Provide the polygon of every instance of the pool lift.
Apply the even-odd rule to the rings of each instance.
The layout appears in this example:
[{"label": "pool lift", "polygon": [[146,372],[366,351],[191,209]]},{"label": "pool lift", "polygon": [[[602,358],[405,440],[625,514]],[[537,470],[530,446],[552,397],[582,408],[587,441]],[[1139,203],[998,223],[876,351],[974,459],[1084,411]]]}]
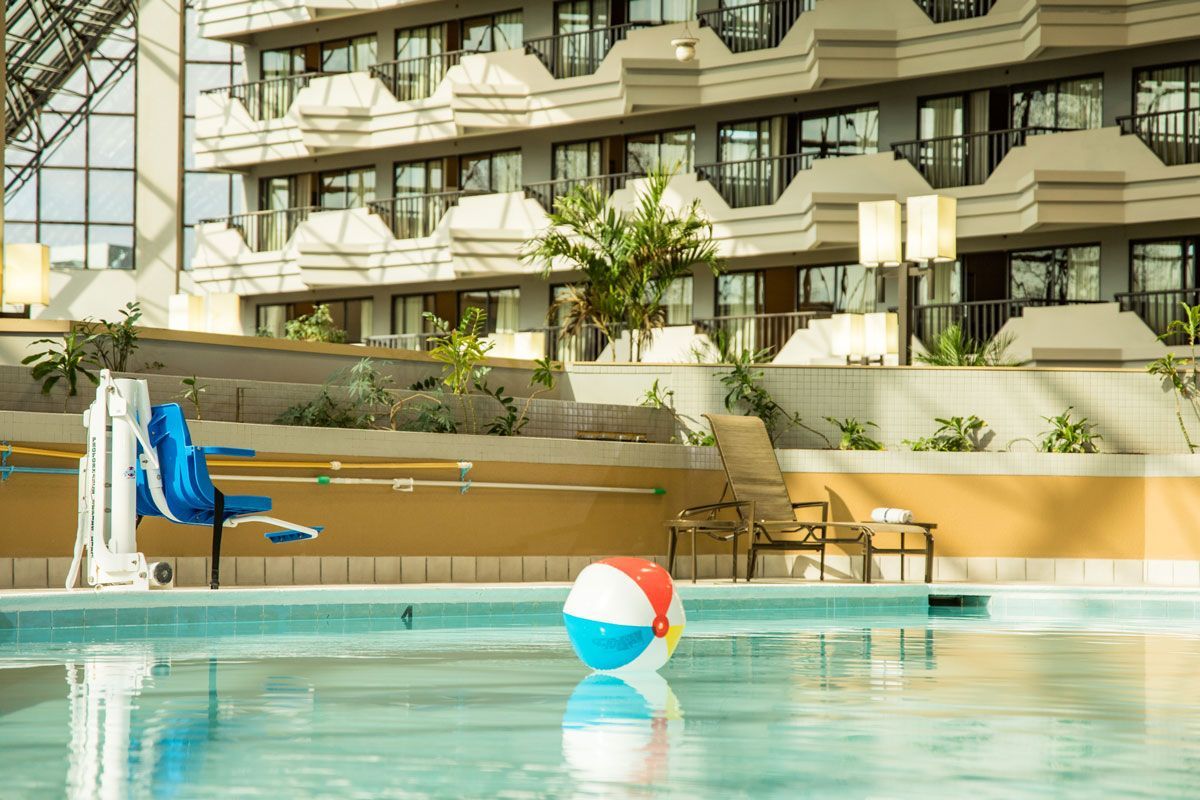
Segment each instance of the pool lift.
[{"label": "pool lift", "polygon": [[[169,585],[174,577],[170,562],[147,562],[143,553],[137,551],[136,530],[142,515],[160,516],[180,524],[213,524],[215,557],[219,557],[219,529],[247,522],[262,522],[277,525],[287,530],[266,534],[272,542],[317,538],[321,529],[297,525],[256,512],[228,514],[223,506],[224,497],[219,491],[210,522],[180,518],[173,512],[165,492],[159,453],[151,442],[150,423],[155,410],[151,408],[146,380],[113,378],[109,370],[102,370],[94,401],[82,416],[87,430],[85,452],[79,462],[77,534],[66,588],[76,586],[85,550],[87,554],[86,583],[94,588],[140,590]],[[208,452],[252,456],[254,451],[228,448],[190,448],[200,460]],[[189,510],[204,515],[209,511],[177,498],[177,510],[186,505]],[[139,477],[144,486],[143,507],[139,509]],[[268,498],[246,498],[265,501],[265,510],[271,506]],[[216,571],[214,567],[212,588],[216,589]],[[176,406],[163,406],[158,409],[178,410]]]}]

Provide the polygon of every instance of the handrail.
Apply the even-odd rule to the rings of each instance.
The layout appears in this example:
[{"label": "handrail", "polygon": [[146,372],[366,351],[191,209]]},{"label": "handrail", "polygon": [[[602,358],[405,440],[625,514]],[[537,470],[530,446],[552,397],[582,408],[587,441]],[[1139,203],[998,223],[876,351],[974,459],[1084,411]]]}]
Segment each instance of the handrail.
[{"label": "handrail", "polygon": [[798,172],[810,168],[814,159],[825,157],[836,157],[837,153],[801,153],[780,155],[695,165],[696,176],[711,183],[731,208],[768,205],[776,202]]},{"label": "handrail", "polygon": [[438,335],[434,332],[419,332],[369,336],[363,341],[366,346],[400,350],[408,350],[419,351],[428,350],[431,346],[431,339]]},{"label": "handrail", "polygon": [[587,30],[526,39],[524,45],[527,54],[536,55],[556,79],[584,76],[594,73],[615,43],[625,38],[629,31],[649,27],[654,27],[656,23],[634,22]]},{"label": "handrail", "polygon": [[457,50],[442,53],[378,63],[370,67],[370,75],[381,80],[396,99],[403,102],[426,98],[435,93],[450,67],[460,64],[462,55],[470,55],[473,51]]},{"label": "handrail", "polygon": [[735,351],[745,350],[779,352],[797,331],[807,329],[813,320],[831,317],[832,311],[816,310],[803,310],[790,312],[743,315],[727,315],[693,319],[695,333],[724,336],[728,347]]},{"label": "handrail", "polygon": [[586,325],[578,334],[565,334],[560,326],[548,326],[523,330],[522,332],[545,333],[545,357],[553,361],[564,362],[580,362],[597,361],[609,341],[595,325]]},{"label": "handrail", "polygon": [[1135,134],[1168,166],[1183,164],[1200,163],[1200,109],[1193,108],[1134,114],[1117,117],[1117,121],[1123,135]]},{"label": "handrail", "polygon": [[813,10],[816,0],[766,0],[757,3],[727,7],[696,13],[700,26],[711,28],[733,54],[777,47],[803,12]]},{"label": "handrail", "polygon": [[946,188],[979,184],[984,183],[1011,149],[1025,145],[1029,136],[1071,131],[1075,129],[1049,126],[1027,126],[1018,128],[960,134],[894,142],[891,147],[898,156],[907,160],[920,171],[933,188]]},{"label": "handrail", "polygon": [[[1179,318],[1183,313],[1180,303],[1192,305],[1200,303],[1200,288],[1180,288],[1176,289],[1135,291],[1116,293],[1113,299],[1119,304],[1122,311],[1134,311],[1156,335],[1166,334],[1170,323]],[[1167,345],[1180,345],[1186,342],[1184,336],[1176,334],[1164,340]]]},{"label": "handrail", "polygon": [[258,121],[280,118],[286,115],[298,92],[309,85],[312,79],[329,75],[330,73],[315,71],[311,72],[266,79],[204,90],[200,93],[207,95],[226,95],[241,102],[246,108],[251,117]]},{"label": "handrail", "polygon": [[256,252],[283,250],[300,223],[307,219],[312,212],[327,210],[320,206],[302,206],[293,208],[256,211],[216,218],[201,219],[198,224],[223,223],[230,229],[238,230],[250,250]]},{"label": "handrail", "polygon": [[641,172],[625,172],[577,178],[563,178],[526,184],[523,187],[527,197],[538,200],[547,211],[553,210],[554,203],[558,198],[570,193],[578,186],[591,185],[598,187],[602,194],[607,196],[619,189],[624,188],[628,180],[645,177]]},{"label": "handrail", "polygon": [[915,0],[916,4],[927,14],[934,23],[941,23],[976,18],[988,15],[996,0]]},{"label": "handrail", "polygon": [[1017,316],[1026,308],[1055,307],[1067,305],[1095,304],[1103,301],[1060,298],[1001,298],[995,299],[923,304],[913,303],[912,308],[914,334],[922,341],[929,342],[949,326],[955,324],[959,325],[967,336],[983,341],[993,338],[1010,318]]},{"label": "handrail", "polygon": [[381,217],[397,239],[410,239],[430,236],[446,213],[454,205],[465,195],[481,194],[482,192],[455,189],[437,192],[417,194],[404,194],[391,198],[372,201],[367,204],[368,209]]}]

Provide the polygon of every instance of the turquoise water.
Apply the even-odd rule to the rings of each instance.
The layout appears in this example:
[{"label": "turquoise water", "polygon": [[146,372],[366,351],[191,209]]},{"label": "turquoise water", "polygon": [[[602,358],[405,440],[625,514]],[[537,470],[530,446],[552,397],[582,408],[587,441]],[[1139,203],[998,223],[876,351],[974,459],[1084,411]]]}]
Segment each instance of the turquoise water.
[{"label": "turquoise water", "polygon": [[589,675],[571,653],[560,625],[184,638],[89,644],[7,644],[0,647],[0,797],[29,797],[621,797],[1152,798],[1195,797],[1200,758],[1200,629],[1195,622],[1124,627],[1114,620],[1057,625],[1046,620],[1004,622],[952,614],[791,621],[758,616],[691,623],[676,655],[660,676],[621,679]]}]

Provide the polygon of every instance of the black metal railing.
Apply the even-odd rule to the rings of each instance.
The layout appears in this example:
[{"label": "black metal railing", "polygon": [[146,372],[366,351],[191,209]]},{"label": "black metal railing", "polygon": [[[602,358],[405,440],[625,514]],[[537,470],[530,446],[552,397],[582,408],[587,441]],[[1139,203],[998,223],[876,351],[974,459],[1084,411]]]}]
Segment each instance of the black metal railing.
[{"label": "black metal railing", "polygon": [[1071,129],[1040,126],[1018,128],[930,138],[893,143],[892,147],[896,154],[912,163],[935,189],[983,184],[1013,148],[1025,145],[1030,136],[1060,132]]},{"label": "black metal railing", "polygon": [[1026,307],[1052,307],[1090,303],[1095,301],[1041,298],[1024,298],[968,301],[955,303],[915,304],[912,309],[912,333],[927,345],[944,330],[952,325],[959,325],[967,336],[980,341],[987,341],[994,337],[1009,319],[1021,315]]},{"label": "black metal railing", "polygon": [[438,334],[431,332],[421,332],[419,333],[406,333],[370,336],[363,341],[366,346],[400,350],[424,351],[432,347],[431,338]]},{"label": "black metal railing", "polygon": [[1189,109],[1124,116],[1116,118],[1123,134],[1135,134],[1168,166],[1183,164],[1200,163],[1200,109]]},{"label": "black metal railing", "polygon": [[264,121],[285,116],[299,91],[309,85],[312,79],[325,76],[321,71],[269,79],[206,90],[204,94],[225,95],[237,100],[243,104],[252,118],[258,121]]},{"label": "black metal railing", "polygon": [[700,25],[710,27],[726,45],[731,52],[738,53],[777,47],[802,13],[813,9],[816,0],[767,0],[759,3],[726,7],[696,14]]},{"label": "black metal railing", "polygon": [[524,42],[525,52],[537,56],[555,77],[560,79],[593,74],[615,43],[625,38],[629,31],[641,28],[652,27],[654,23],[636,22],[588,30],[528,39]]},{"label": "black metal railing", "polygon": [[201,225],[212,223],[224,223],[228,228],[238,230],[250,250],[256,252],[283,250],[300,223],[309,218],[312,212],[326,210],[318,206],[307,206],[284,209],[251,212],[225,217],[199,220]]},{"label": "black metal railing", "polygon": [[554,326],[531,329],[527,332],[541,333],[545,334],[545,356],[553,361],[566,362],[584,362],[597,361],[608,342],[608,338],[595,326],[587,325],[576,334],[565,334],[561,328]]},{"label": "black metal railing", "polygon": [[796,331],[808,328],[813,320],[830,317],[832,312],[824,311],[796,311],[794,312],[750,315],[722,316],[694,320],[695,332],[708,335],[712,340],[722,336],[731,352],[738,353],[747,349],[755,351],[767,350],[773,355],[780,351]]},{"label": "black metal railing", "polygon": [[760,158],[699,165],[695,167],[698,178],[709,181],[731,208],[768,205],[776,202],[798,172],[811,167],[812,161],[821,156],[814,154],[788,154]]},{"label": "black metal railing", "polygon": [[618,190],[624,188],[629,180],[645,176],[636,172],[627,172],[579,178],[567,178],[529,184],[523,187],[527,196],[536,200],[548,211],[553,209],[555,201],[582,186],[594,186],[606,197]]},{"label": "black metal railing", "polygon": [[995,4],[995,0],[915,0],[918,6],[930,17],[933,22],[938,23],[970,19],[985,16]]},{"label": "black metal railing", "polygon": [[[1156,335],[1163,335],[1172,321],[1183,318],[1184,312],[1181,304],[1195,305],[1200,302],[1200,289],[1174,289],[1119,293],[1114,298],[1119,304],[1122,311],[1134,311]],[[1179,345],[1187,343],[1182,336],[1173,335],[1164,340],[1168,345]]]},{"label": "black metal railing", "polygon": [[468,52],[459,50],[426,56],[379,63],[370,67],[370,74],[382,81],[391,93],[400,101],[411,101],[429,97],[436,91],[450,68],[460,63],[461,56]]},{"label": "black metal railing", "polygon": [[373,201],[367,204],[369,210],[380,216],[397,239],[409,239],[430,236],[446,213],[449,208],[457,204],[461,197],[471,193],[461,190],[452,190],[435,193],[403,195],[388,199]]}]

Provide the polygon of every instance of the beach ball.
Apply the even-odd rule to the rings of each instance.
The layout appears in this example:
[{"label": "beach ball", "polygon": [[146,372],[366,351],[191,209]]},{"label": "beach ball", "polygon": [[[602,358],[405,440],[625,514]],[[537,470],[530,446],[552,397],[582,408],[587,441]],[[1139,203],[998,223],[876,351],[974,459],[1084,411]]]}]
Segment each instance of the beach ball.
[{"label": "beach ball", "polygon": [[671,657],[683,632],[686,620],[683,607],[668,572],[658,564],[638,558],[618,557],[597,562],[586,567],[578,576],[564,606],[564,620],[568,635],[576,653],[585,664],[595,670],[631,670],[652,671],[661,668]]}]

